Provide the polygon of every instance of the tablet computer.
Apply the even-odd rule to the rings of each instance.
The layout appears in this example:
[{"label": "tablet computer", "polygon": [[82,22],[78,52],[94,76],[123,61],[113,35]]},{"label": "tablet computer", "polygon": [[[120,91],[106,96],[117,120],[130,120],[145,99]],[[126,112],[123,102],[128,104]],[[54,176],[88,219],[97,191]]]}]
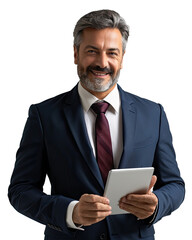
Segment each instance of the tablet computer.
[{"label": "tablet computer", "polygon": [[131,193],[146,193],[148,190],[152,176],[154,171],[154,167],[148,167],[146,168],[138,168],[118,169],[114,169],[109,172],[104,192],[104,196],[108,198],[110,201],[110,205],[112,208],[112,215],[115,214],[124,214],[129,212],[123,210],[119,208],[119,200],[124,196]]}]

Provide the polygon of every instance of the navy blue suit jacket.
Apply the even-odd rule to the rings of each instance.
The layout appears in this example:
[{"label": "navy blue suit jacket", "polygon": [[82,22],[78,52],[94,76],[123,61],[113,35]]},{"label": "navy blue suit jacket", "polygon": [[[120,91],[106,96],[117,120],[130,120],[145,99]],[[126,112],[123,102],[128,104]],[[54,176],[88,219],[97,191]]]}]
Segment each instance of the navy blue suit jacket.
[{"label": "navy blue suit jacket", "polygon": [[[102,196],[104,191],[104,186],[100,172],[90,144],[83,115],[83,111],[76,85],[76,87],[69,92],[60,95],[30,107],[29,114],[23,134],[19,149],[17,153],[15,166],[12,177],[8,195],[11,203],[19,212],[41,223],[46,225],[45,235],[45,239],[50,240],[78,239],[83,240],[109,239],[113,240],[118,239],[124,240],[127,239],[136,240],[141,239],[150,240],[154,239],[154,232],[153,225],[146,221],[138,221],[136,217],[130,214],[116,215],[110,216],[98,223],[85,228],[84,232],[68,228],[66,224],[66,211],[70,202],[74,200],[79,200],[80,196],[85,193],[97,194]],[[159,199],[158,210],[154,223],[178,208],[184,198],[184,183],[180,176],[180,173],[175,159],[175,155],[172,143],[172,139],[165,113],[161,105],[154,103],[131,94],[124,91],[118,86],[121,98],[122,108],[123,130],[123,151],[119,166],[121,168],[154,167],[157,178],[157,182],[154,188],[154,192]],[[43,187],[46,174],[48,175],[51,185],[51,195],[46,195],[43,191]]]}]

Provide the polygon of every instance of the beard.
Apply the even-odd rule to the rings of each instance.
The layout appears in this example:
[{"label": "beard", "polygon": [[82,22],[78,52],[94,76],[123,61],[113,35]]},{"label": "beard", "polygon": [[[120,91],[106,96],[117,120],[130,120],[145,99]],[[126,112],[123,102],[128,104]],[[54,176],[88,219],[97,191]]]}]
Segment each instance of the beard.
[{"label": "beard", "polygon": [[[120,73],[120,68],[114,76],[114,71],[110,68],[101,68],[98,66],[93,66],[91,65],[86,68],[86,72],[78,63],[77,69],[79,78],[80,78],[80,82],[89,90],[97,92],[104,92],[106,91],[116,84],[118,81]],[[98,77],[98,79],[96,76],[91,79],[88,76],[88,74],[93,70],[98,71],[101,73],[105,73],[110,76],[109,80],[105,83],[106,80]]]}]

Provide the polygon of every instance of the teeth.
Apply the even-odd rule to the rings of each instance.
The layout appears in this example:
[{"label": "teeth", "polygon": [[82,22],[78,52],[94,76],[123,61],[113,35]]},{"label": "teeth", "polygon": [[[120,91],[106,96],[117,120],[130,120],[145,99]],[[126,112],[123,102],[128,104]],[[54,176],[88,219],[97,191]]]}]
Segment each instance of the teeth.
[{"label": "teeth", "polygon": [[109,73],[103,73],[93,72],[95,75],[100,76],[104,76],[108,74]]},{"label": "teeth", "polygon": [[106,75],[107,74],[95,73],[95,75],[102,76]]}]

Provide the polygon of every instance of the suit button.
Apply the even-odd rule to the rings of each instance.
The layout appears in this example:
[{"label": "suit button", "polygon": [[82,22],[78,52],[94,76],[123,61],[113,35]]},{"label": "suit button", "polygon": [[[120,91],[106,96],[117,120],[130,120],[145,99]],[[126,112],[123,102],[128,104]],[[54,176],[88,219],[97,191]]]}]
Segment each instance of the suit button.
[{"label": "suit button", "polygon": [[100,240],[105,240],[106,239],[105,234],[106,233],[102,233],[100,236]]}]

